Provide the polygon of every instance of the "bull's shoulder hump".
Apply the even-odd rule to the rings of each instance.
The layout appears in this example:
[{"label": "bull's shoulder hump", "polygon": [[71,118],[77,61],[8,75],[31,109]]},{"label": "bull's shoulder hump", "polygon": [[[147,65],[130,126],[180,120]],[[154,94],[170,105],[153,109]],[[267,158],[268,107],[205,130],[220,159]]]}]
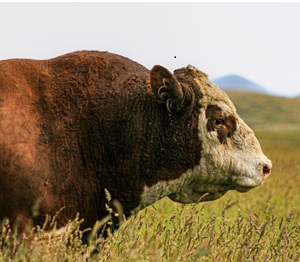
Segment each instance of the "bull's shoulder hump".
[{"label": "bull's shoulder hump", "polygon": [[50,59],[48,64],[53,66],[57,68],[58,67],[64,67],[68,68],[73,67],[78,67],[83,65],[87,65],[91,67],[91,68],[104,70],[109,68],[110,70],[113,69],[120,71],[124,70],[124,71],[137,73],[138,74],[149,74],[149,70],[145,67],[138,63],[126,57],[105,51],[78,51],[70,53]]}]

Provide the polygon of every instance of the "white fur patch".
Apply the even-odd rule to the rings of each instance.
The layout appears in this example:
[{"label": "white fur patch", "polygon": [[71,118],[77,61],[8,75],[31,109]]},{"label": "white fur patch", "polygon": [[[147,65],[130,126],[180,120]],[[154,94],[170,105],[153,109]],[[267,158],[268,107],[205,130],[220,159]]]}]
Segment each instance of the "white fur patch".
[{"label": "white fur patch", "polygon": [[180,177],[180,178],[168,181],[161,181],[154,185],[149,187],[145,186],[142,194],[141,199],[139,206],[132,210],[132,214],[136,213],[146,207],[156,202],[166,196],[179,191],[190,182],[191,182],[193,174],[191,172],[187,172]]}]

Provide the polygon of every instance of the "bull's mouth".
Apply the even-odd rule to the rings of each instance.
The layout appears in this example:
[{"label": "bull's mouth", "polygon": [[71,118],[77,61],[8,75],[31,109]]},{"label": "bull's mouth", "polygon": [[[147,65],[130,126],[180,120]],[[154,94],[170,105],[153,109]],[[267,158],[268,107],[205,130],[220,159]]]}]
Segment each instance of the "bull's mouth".
[{"label": "bull's mouth", "polygon": [[265,180],[266,179],[254,179],[250,177],[244,176],[245,177],[241,177],[239,180],[235,181],[234,185],[231,189],[231,190],[235,190],[241,193],[247,192],[250,191],[250,190],[260,186],[260,185],[264,184]]}]

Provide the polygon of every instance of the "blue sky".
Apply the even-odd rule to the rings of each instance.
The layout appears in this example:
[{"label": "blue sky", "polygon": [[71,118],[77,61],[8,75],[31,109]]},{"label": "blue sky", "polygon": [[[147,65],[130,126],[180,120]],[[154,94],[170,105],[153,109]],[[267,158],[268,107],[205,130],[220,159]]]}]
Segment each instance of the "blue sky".
[{"label": "blue sky", "polygon": [[300,94],[300,3],[261,3],[257,2],[247,3],[206,3],[202,2],[184,3],[161,3],[157,2],[147,3],[106,3],[102,2],[84,3],[6,3],[0,2],[0,59],[5,59],[18,57],[23,58],[46,59],[77,50],[105,50],[123,55],[142,64],[150,69],[154,64],[160,64],[172,70],[191,64],[205,72],[212,78],[232,73],[239,74],[256,82],[266,87],[269,91],[279,95],[291,96]]}]

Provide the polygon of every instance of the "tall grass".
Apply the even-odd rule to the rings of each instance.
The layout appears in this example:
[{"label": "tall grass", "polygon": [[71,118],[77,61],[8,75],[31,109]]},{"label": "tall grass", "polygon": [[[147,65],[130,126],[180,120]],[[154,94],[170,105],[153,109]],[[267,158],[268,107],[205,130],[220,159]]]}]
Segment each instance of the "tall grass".
[{"label": "tall grass", "polygon": [[[78,219],[71,221],[66,231],[57,234],[55,227],[55,219],[49,219],[43,228],[38,228],[29,235],[21,237],[12,232],[7,222],[3,223],[0,238],[0,261],[146,261],[300,261],[300,136],[295,133],[257,133],[264,151],[273,161],[273,171],[268,181],[262,186],[247,193],[229,192],[219,200],[192,205],[181,205],[166,198],[143,210],[123,223],[121,227],[114,234],[108,233],[107,239],[98,238],[95,233],[87,244],[81,241],[82,233],[78,228],[80,223]],[[52,231],[45,230],[49,227],[54,227]]]}]

